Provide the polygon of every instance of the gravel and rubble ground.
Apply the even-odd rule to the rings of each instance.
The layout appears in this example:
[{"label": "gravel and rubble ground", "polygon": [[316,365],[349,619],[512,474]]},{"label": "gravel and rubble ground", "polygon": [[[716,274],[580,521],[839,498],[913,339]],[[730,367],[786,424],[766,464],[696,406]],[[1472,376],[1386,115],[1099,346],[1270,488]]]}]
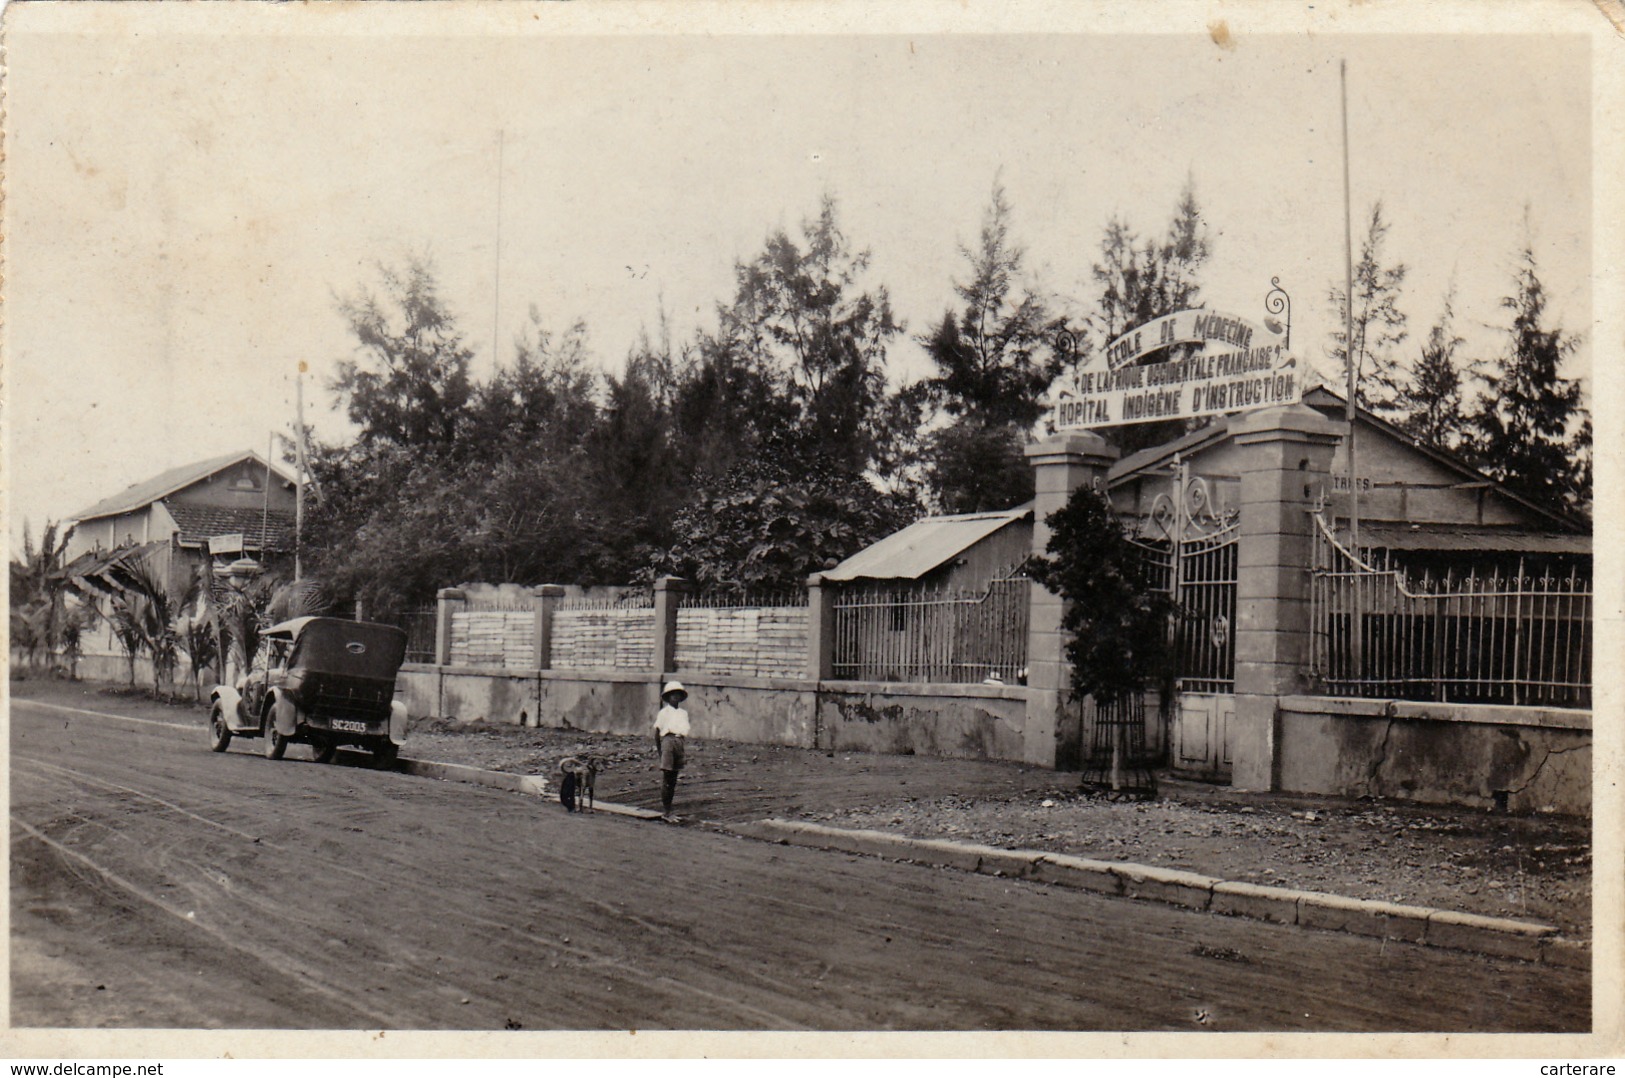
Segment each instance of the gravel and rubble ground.
[{"label": "gravel and rubble ground", "polygon": [[[815,750],[696,738],[691,742],[675,810],[689,821],[734,823],[773,817],[1184,869],[1220,878],[1549,923],[1574,940],[1591,938],[1592,827],[1586,818],[1512,815],[1390,801],[1236,792],[1222,786],[1164,780],[1158,798],[1144,802],[1116,802],[1080,793],[1077,775],[1004,762]],[[555,778],[561,758],[594,752],[608,761],[596,790],[601,800],[658,808],[660,783],[652,738],[437,719],[417,722],[402,752],[407,757]],[[77,683],[53,686],[50,696],[97,698],[131,713],[151,713],[204,726],[205,710],[194,704],[162,706],[120,690]]]}]

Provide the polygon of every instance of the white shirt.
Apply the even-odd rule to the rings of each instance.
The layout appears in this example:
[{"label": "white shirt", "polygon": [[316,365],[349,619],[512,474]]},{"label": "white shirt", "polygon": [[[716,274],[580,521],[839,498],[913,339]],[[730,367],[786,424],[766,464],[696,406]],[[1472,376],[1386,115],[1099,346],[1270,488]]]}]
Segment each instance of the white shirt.
[{"label": "white shirt", "polygon": [[686,709],[666,705],[662,707],[657,716],[655,727],[657,735],[664,736],[670,734],[686,737],[690,732],[690,721]]}]

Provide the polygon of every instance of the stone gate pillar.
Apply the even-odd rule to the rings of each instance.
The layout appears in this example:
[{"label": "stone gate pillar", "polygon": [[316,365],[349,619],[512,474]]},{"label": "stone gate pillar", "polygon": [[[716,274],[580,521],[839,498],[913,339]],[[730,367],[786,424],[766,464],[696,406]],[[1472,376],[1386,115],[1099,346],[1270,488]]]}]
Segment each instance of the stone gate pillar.
[{"label": "stone gate pillar", "polygon": [[808,646],[805,676],[810,680],[821,683],[832,678],[835,637],[834,585],[826,583],[822,574],[815,573],[809,576],[806,583],[808,596]]},{"label": "stone gate pillar", "polygon": [[654,643],[653,662],[657,679],[677,672],[675,659],[678,615],[681,597],[689,591],[689,581],[673,576],[664,576],[657,579],[654,585]]},{"label": "stone gate pillar", "polygon": [[533,664],[537,670],[551,669],[552,631],[556,612],[566,590],[562,585],[548,584],[533,587],[532,592],[534,607]]},{"label": "stone gate pillar", "polygon": [[453,614],[459,610],[465,609],[467,604],[466,593],[460,588],[442,588],[437,593],[437,604],[435,662],[438,666],[450,665],[453,640]]},{"label": "stone gate pillar", "polygon": [[[1028,650],[1028,696],[1024,731],[1023,760],[1050,768],[1071,770],[1081,766],[1081,723],[1065,717],[1070,695],[1071,666],[1064,651],[1069,638],[1062,628],[1063,599],[1035,583],[1031,590]],[[1086,485],[1104,484],[1107,471],[1120,453],[1093,432],[1065,432],[1027,446],[1026,455],[1036,472],[1032,553],[1044,557],[1051,532],[1045,520],[1064,505],[1075,488]]]},{"label": "stone gate pillar", "polygon": [[1230,730],[1233,787],[1244,790],[1270,790],[1279,787],[1278,697],[1305,691],[1310,653],[1310,579],[1314,498],[1327,482],[1333,452],[1348,428],[1301,404],[1257,411],[1231,421],[1230,432],[1242,455],[1238,557],[1235,690],[1236,709]]}]

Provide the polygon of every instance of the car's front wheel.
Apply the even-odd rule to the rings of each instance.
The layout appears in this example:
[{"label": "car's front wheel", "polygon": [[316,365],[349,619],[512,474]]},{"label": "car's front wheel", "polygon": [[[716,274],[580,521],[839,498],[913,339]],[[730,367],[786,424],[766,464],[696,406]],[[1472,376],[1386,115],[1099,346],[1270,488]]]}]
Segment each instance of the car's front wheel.
[{"label": "car's front wheel", "polygon": [[312,740],[312,758],[316,763],[326,764],[331,762],[335,756],[337,747],[335,743],[324,738]]},{"label": "car's front wheel", "polygon": [[217,701],[212,707],[209,721],[210,739],[210,747],[213,752],[222,752],[227,749],[233,737],[225,719],[223,705]]}]

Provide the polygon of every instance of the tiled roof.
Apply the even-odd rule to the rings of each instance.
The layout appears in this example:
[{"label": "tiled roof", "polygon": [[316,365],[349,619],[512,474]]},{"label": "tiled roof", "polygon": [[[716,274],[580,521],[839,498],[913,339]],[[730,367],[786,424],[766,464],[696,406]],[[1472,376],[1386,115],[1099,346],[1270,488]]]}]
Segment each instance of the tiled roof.
[{"label": "tiled roof", "polygon": [[202,543],[213,537],[241,533],[247,547],[277,551],[293,550],[294,543],[294,515],[284,510],[243,507],[223,507],[174,503],[166,500],[163,504],[180,529],[179,541],[185,544]]},{"label": "tiled roof", "polygon": [[[106,516],[129,512],[143,508],[177,491],[209,477],[232,465],[244,460],[251,460],[263,467],[266,462],[255,451],[241,451],[170,469],[151,479],[134,485],[68,518],[80,523]],[[273,462],[272,469],[286,482],[293,482],[294,478]]]},{"label": "tiled roof", "polygon": [[1032,503],[1009,510],[929,518],[919,521],[858,552],[822,575],[828,581],[848,581],[858,579],[917,579],[948,561],[981,540],[1013,522],[1031,516]]}]

